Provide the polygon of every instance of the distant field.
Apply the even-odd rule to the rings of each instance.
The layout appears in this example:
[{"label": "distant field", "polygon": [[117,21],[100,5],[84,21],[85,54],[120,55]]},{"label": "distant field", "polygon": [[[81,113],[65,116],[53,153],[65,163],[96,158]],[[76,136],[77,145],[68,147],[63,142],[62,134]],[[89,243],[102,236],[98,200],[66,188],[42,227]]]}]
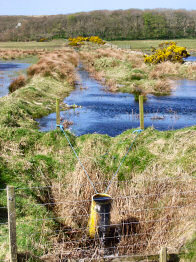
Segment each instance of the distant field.
[{"label": "distant field", "polygon": [[[33,41],[29,42],[0,42],[0,50],[1,48],[10,49],[43,49],[52,50],[58,48],[62,48],[67,42],[67,40],[63,39],[57,39],[59,40],[54,40],[47,42],[37,42]],[[122,48],[136,50],[141,50],[145,52],[149,52],[151,49],[151,47],[155,47],[155,48],[161,43],[168,40],[125,40],[123,41],[110,41],[110,43],[114,44]],[[196,55],[196,39],[179,39],[175,40],[169,40],[171,41],[176,41],[179,45],[187,47],[187,48],[192,54]]]},{"label": "distant field", "polygon": [[45,49],[52,50],[56,48],[61,48],[65,45],[66,41],[67,40],[61,39],[57,40],[53,40],[48,42],[38,42],[34,41],[28,42],[0,42],[0,48],[13,49]]},{"label": "distant field", "polygon": [[166,41],[174,41],[178,43],[179,45],[187,47],[188,50],[196,54],[196,39],[175,39],[173,40],[141,40],[117,41],[111,41],[110,43],[114,44],[122,48],[145,51],[147,52],[151,50],[151,47],[158,47],[159,44]]}]

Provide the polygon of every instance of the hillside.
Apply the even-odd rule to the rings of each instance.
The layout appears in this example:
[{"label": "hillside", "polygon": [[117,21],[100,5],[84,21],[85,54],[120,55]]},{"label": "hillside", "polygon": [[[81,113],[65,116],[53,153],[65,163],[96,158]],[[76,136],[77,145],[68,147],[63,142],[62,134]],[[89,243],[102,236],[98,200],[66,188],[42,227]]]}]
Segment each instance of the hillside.
[{"label": "hillside", "polygon": [[161,9],[148,10],[131,9],[127,10],[108,11],[106,10],[100,11],[95,11],[84,13],[79,13],[68,15],[32,16],[0,16],[0,41],[26,41],[37,40],[41,38],[67,38],[79,35],[84,36],[97,35],[104,39],[109,40],[136,39],[161,39],[184,38],[192,38],[196,37],[196,11]]}]

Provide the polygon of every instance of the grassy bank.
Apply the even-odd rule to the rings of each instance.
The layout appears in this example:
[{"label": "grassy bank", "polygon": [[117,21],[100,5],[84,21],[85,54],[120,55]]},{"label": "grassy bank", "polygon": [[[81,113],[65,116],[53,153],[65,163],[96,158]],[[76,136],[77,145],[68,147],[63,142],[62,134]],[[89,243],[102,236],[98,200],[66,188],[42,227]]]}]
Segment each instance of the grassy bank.
[{"label": "grassy bank", "polygon": [[144,59],[143,54],[136,52],[128,51],[120,49],[114,47],[110,48],[106,47],[95,50],[85,51],[80,51],[80,55],[83,62],[86,68],[96,79],[100,81],[108,87],[110,91],[118,91],[130,93],[133,93],[137,96],[142,93],[145,94],[165,95],[170,93],[172,89],[172,84],[170,80],[181,79],[196,79],[196,70],[195,65],[185,65],[177,63],[168,62],[164,62],[156,65],[148,65],[144,63]]},{"label": "grassy bank", "polygon": [[[17,241],[20,260],[27,261],[58,261],[68,259],[77,259],[90,256],[97,255],[100,245],[99,241],[89,239],[86,229],[90,210],[91,198],[94,192],[84,172],[61,131],[57,130],[45,133],[39,132],[35,119],[55,111],[55,103],[56,97],[63,99],[74,87],[74,83],[76,79],[75,68],[78,62],[78,55],[72,50],[63,50],[50,53],[45,56],[40,56],[39,62],[29,69],[26,85],[5,97],[0,99],[0,180],[1,188],[5,188],[8,184],[16,187],[17,235]],[[178,253],[183,258],[195,260],[195,196],[196,174],[195,162],[196,154],[196,126],[180,130],[161,132],[149,128],[141,133],[121,168],[108,193],[112,196],[113,200],[111,216],[111,230],[108,245],[120,255],[157,254],[162,246],[169,246],[169,253]],[[95,185],[98,192],[103,192],[134,138],[133,130],[129,130],[116,137],[94,134],[77,137],[66,130],[66,133]],[[108,84],[113,79],[117,82],[115,91],[120,90],[131,92],[130,85],[153,81],[148,78],[150,74],[157,77],[157,68],[153,67],[154,72],[149,70],[143,63],[140,55],[131,54],[124,51],[103,49],[94,51],[80,51],[82,59],[96,77]],[[0,212],[0,259],[8,259],[8,241],[7,214],[6,209],[0,209],[4,211]],[[163,67],[161,75],[170,76],[179,72],[179,68],[172,69],[168,64],[168,71]],[[0,208],[6,208],[6,190],[0,190]],[[113,89],[113,83],[109,86]]]},{"label": "grassy bank", "polygon": [[[42,257],[44,261],[49,261],[49,257],[56,259],[67,252],[75,259],[86,255],[82,249],[88,248],[94,250],[88,236],[84,230],[87,226],[91,197],[94,193],[83,171],[74,156],[63,134],[59,131],[54,131],[47,133],[41,133],[36,130],[23,128],[0,128],[1,158],[0,156],[1,186],[9,184],[16,186],[17,202],[17,228],[19,252],[24,254],[29,252],[31,256]],[[158,253],[161,246],[165,244],[170,247],[170,252],[177,252],[182,253],[181,247],[190,239],[194,232],[195,220],[190,218],[195,216],[195,208],[189,208],[195,204],[195,179],[196,173],[194,161],[196,156],[195,143],[196,127],[176,131],[160,132],[150,129],[145,130],[140,136],[122,167],[109,192],[113,199],[113,208],[111,216],[112,224],[120,225],[125,221],[133,219],[137,225],[135,229],[127,228],[129,233],[124,232],[125,236],[117,244],[120,254],[145,253]],[[110,178],[116,170],[120,160],[125,153],[134,136],[130,130],[114,138],[103,135],[85,135],[77,138],[67,132],[72,143],[76,149],[88,173],[95,184],[98,192],[103,192]],[[5,240],[1,241],[1,259],[6,252]],[[6,206],[5,192],[1,192],[1,207]],[[6,236],[7,228],[3,225],[0,230]],[[187,252],[196,244],[192,241]],[[137,243],[134,249],[128,247],[133,243]],[[1,218],[1,222],[6,222],[6,215]],[[129,246],[125,249],[120,247],[125,245]],[[72,247],[68,244],[73,241]],[[153,220],[151,223],[144,222]],[[174,208],[179,206],[184,208]]]},{"label": "grassy bank", "polygon": [[[0,146],[2,150],[0,154],[0,183],[2,188],[9,184],[22,185],[25,187],[29,185],[40,185],[41,181],[45,183],[45,179],[40,170],[40,181],[37,180],[38,176],[34,181],[32,167],[27,167],[25,163],[25,159],[28,154],[24,148],[23,156],[12,147],[19,142],[21,148],[26,144],[30,150],[34,150],[33,146],[35,142],[42,138],[42,134],[37,130],[38,126],[35,119],[43,116],[55,111],[56,101],[56,97],[62,101],[74,88],[74,84],[77,77],[75,69],[78,63],[78,56],[73,50],[67,49],[62,51],[47,52],[47,57],[40,56],[38,62],[30,67],[27,71],[27,77],[25,86],[18,87],[14,92],[4,97],[0,98],[0,105],[1,109],[0,116],[0,127],[1,131],[0,138]],[[48,220],[44,224],[39,219],[44,217],[46,218],[51,215],[51,210],[44,209],[40,206],[30,207],[26,207],[26,201],[27,197],[33,203],[39,198],[39,194],[35,194],[34,189],[29,192],[16,192],[17,197],[17,210],[18,224],[17,229],[19,253],[22,251],[33,250],[31,261],[37,261],[37,256],[46,253],[44,248],[47,234],[43,234],[43,230],[50,226],[50,230],[54,226],[56,222]],[[8,258],[8,231],[6,223],[7,221],[7,213],[6,209],[2,209],[6,204],[6,196],[5,191],[0,191],[1,195],[0,205],[1,209],[0,220],[2,224],[0,231],[1,235],[0,240],[1,250],[0,259]],[[55,167],[53,162],[50,163],[50,157],[42,158],[42,156],[38,156],[38,161],[46,160],[51,170]],[[29,223],[22,223],[24,217],[30,219],[34,220]],[[23,178],[18,174],[24,170],[26,174]],[[27,240],[27,237],[32,232],[36,233]],[[8,159],[10,157],[14,157],[10,163]],[[33,246],[42,245],[38,249]],[[35,164],[33,159],[29,163]],[[66,109],[66,105],[62,104],[63,108]],[[17,137],[18,142],[14,139]],[[17,164],[13,167],[14,162]],[[12,146],[8,146],[9,142]],[[30,175],[29,179],[26,175]],[[36,169],[39,168],[39,163]],[[8,137],[5,136],[7,132]],[[47,248],[49,247],[47,241]],[[3,146],[7,143],[7,146]]]},{"label": "grassy bank", "polygon": [[5,97],[0,99],[0,105],[1,109],[0,116],[0,125],[4,127],[28,127],[30,128],[38,126],[34,118],[39,118],[48,114],[55,111],[56,99],[58,96],[62,101],[64,97],[68,95],[71,90],[73,90],[73,86],[69,85],[66,81],[64,82],[60,82],[56,80],[51,77],[43,77],[37,76],[30,80],[28,84],[24,87]]},{"label": "grassy bank", "polygon": [[[55,103],[57,97],[63,100],[69,93],[74,88],[74,84],[77,78],[75,68],[78,64],[78,55],[73,50],[67,49],[62,52],[57,51],[55,52],[47,53],[47,56],[41,56],[37,64],[33,64],[27,71],[27,79],[23,78],[23,87],[19,85],[16,78],[11,85],[13,93],[0,99],[0,105],[2,109],[0,113],[0,125],[6,127],[36,127],[37,123],[34,119],[47,115],[50,113],[55,111]],[[19,75],[18,81],[21,77]]]}]

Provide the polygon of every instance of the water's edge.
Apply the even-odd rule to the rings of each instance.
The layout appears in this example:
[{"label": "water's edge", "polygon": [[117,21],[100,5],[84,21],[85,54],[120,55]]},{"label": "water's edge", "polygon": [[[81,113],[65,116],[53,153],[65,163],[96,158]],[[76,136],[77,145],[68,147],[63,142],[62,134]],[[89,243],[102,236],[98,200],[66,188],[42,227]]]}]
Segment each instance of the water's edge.
[{"label": "water's edge", "polygon": [[[105,91],[104,87],[95,80],[90,77],[88,73],[81,66],[78,71],[80,78],[75,90],[67,97],[65,98],[64,103],[69,105],[76,104],[82,107],[61,112],[61,120],[66,119],[74,124],[69,128],[76,136],[91,133],[107,134],[111,136],[115,136],[128,129],[139,127],[139,112],[138,103],[134,101],[134,97],[132,94],[124,93],[110,93]],[[159,130],[171,130],[178,129],[189,126],[195,125],[196,113],[196,81],[183,80],[175,81],[176,87],[170,96],[157,97],[152,95],[148,95],[148,99],[144,106],[145,114],[145,127],[153,126],[155,128]],[[37,120],[41,131],[48,131],[56,128],[56,114],[52,112],[52,114]]]},{"label": "water's edge", "polygon": [[14,78],[16,78],[19,73],[21,73],[25,74],[25,70],[30,66],[30,64],[22,61],[17,61],[17,60],[15,61],[0,61],[0,97],[6,96],[9,92],[8,88],[9,88],[10,83],[12,82]]}]

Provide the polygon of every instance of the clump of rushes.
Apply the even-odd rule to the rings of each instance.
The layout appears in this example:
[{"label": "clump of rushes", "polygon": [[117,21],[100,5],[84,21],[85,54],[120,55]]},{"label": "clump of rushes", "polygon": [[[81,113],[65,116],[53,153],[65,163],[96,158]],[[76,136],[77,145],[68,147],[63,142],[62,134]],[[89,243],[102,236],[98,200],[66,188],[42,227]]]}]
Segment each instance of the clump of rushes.
[{"label": "clump of rushes", "polygon": [[24,86],[25,86],[26,82],[26,77],[23,75],[18,76],[16,79],[13,80],[9,87],[9,92],[12,93],[18,89]]},{"label": "clump of rushes", "polygon": [[85,37],[79,36],[75,38],[69,38],[69,45],[72,46],[79,46],[84,45],[85,42],[89,42],[101,45],[104,45],[105,43],[105,41],[104,41],[100,38],[97,36]]},{"label": "clump of rushes", "polygon": [[153,64],[157,64],[166,61],[176,62],[183,63],[183,58],[190,56],[185,47],[177,46],[177,43],[175,42],[165,42],[159,45],[159,48],[155,49],[154,47],[152,50],[152,55],[145,55],[144,58],[145,63]]},{"label": "clump of rushes", "polygon": [[27,73],[29,77],[33,77],[35,75],[47,76],[51,76],[56,79],[64,80],[66,79],[70,84],[74,84],[75,82],[75,68],[78,64],[79,63],[78,56],[73,50],[65,49],[66,50],[53,52],[47,54],[47,58],[45,55],[41,57],[38,63],[36,64],[31,66],[27,71]]}]

